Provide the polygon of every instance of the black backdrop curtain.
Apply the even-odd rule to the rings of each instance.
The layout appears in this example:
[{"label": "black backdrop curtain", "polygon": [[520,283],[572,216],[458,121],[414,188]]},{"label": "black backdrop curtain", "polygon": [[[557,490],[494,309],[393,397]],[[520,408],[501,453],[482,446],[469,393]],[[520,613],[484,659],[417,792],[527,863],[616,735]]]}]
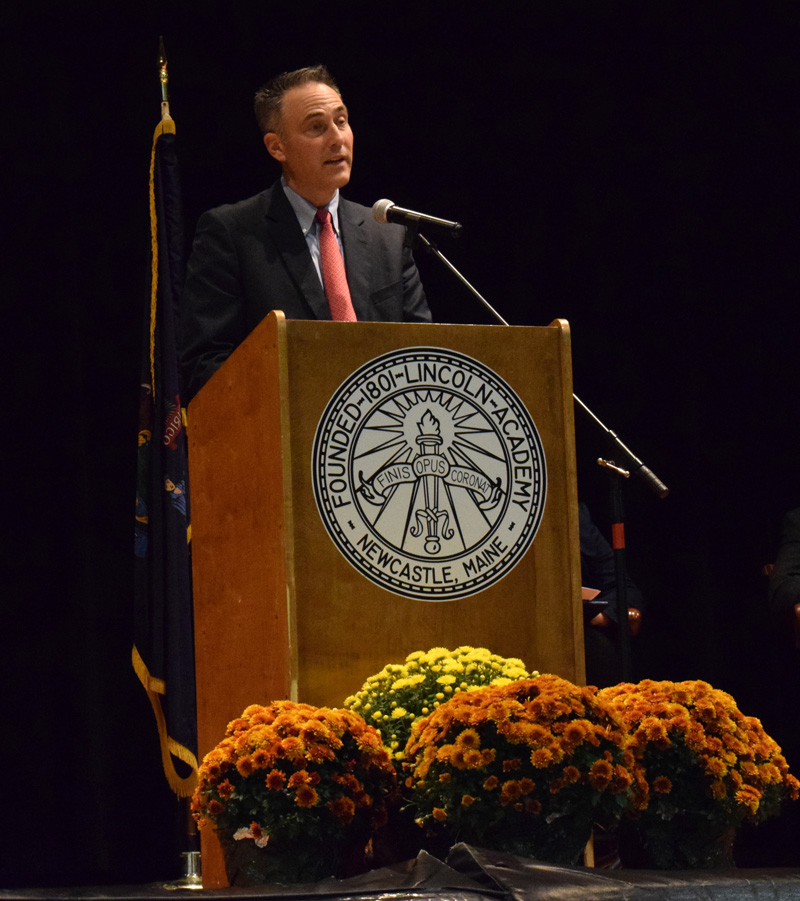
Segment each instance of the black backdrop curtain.
[{"label": "black backdrop curtain", "polygon": [[[149,230],[146,198],[150,135],[158,113],[157,36],[167,41],[173,114],[179,119],[187,230],[204,208],[250,195],[274,177],[250,115],[253,89],[277,71],[324,60],[340,81],[356,133],[356,163],[348,196],[370,205],[380,197],[465,223],[463,238],[442,249],[513,324],[541,325],[560,315],[572,323],[575,390],[673,490],[662,502],[637,483],[626,486],[629,566],[649,602],[648,622],[633,651],[636,677],[703,678],[732,692],[746,712],[760,716],[800,770],[800,743],[793,731],[800,676],[792,651],[770,627],[761,567],[774,556],[781,515],[800,503],[797,457],[797,190],[800,12],[789,3],[723,3],[352,4],[345,9],[312,2],[296,13],[260,3],[74,5],[55,11],[37,3],[9,13],[3,37],[5,254],[4,270],[6,477],[3,688],[5,844],[0,865],[0,885],[45,885],[151,881],[178,875],[183,816],[162,775],[152,713],[132,669],[132,526],[140,323]],[[420,261],[435,319],[484,322],[487,317],[433,260]],[[605,450],[592,429],[578,417],[579,489],[601,527],[607,527],[607,485],[593,462]],[[799,862],[776,823],[748,839],[743,859],[783,865]]]}]

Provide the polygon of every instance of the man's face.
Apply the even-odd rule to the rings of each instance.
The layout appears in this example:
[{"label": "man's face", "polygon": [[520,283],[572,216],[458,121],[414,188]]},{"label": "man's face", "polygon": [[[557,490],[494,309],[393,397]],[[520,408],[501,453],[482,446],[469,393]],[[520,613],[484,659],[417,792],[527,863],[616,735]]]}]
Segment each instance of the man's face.
[{"label": "man's face", "polygon": [[319,207],[328,204],[337,190],[347,184],[350,178],[353,149],[353,135],[349,124],[347,110],[337,92],[324,83],[310,83],[288,90],[283,97],[280,133],[269,133],[263,137],[266,148],[282,165],[284,176],[289,186],[308,201]]}]

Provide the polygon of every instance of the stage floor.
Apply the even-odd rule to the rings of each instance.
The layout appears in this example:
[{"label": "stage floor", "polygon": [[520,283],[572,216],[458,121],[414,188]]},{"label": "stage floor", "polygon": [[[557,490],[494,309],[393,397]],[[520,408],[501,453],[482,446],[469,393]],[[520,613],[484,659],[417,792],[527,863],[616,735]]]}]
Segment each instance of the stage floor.
[{"label": "stage floor", "polygon": [[117,901],[184,897],[217,898],[328,898],[385,901],[399,898],[417,901],[547,901],[601,901],[620,898],[624,901],[798,901],[800,897],[800,869],[741,869],[713,871],[683,871],[609,870],[557,867],[461,844],[452,849],[446,863],[422,851],[416,859],[346,880],[329,879],[312,885],[284,886],[235,887],[215,890],[186,890],[162,885],[0,890],[0,901],[66,901],[70,899],[107,899]]}]

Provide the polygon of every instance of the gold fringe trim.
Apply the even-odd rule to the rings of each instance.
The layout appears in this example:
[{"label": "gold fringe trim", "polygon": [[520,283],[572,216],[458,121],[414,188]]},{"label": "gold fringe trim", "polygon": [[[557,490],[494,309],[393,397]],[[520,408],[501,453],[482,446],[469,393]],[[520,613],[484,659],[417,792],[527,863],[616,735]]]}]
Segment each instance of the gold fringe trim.
[{"label": "gold fringe trim", "polygon": [[150,327],[149,331],[150,345],[151,398],[155,402],[155,338],[158,284],[158,247],[154,176],[156,146],[162,134],[176,134],[174,119],[162,119],[155,129],[151,154],[149,185],[149,197],[152,261],[151,280]]},{"label": "gold fringe trim", "polygon": [[[135,645],[132,650],[132,664],[137,676],[145,689],[153,709],[157,725],[164,773],[170,787],[179,797],[191,797],[197,784],[198,763],[196,756],[188,749],[169,736],[167,732],[167,726],[160,699],[166,692],[164,681],[151,676]],[[179,777],[171,757],[179,759],[189,766],[192,771],[188,777]]]},{"label": "gold fringe trim", "polygon": [[[181,410],[182,422],[184,430],[188,436],[188,415],[186,407],[181,406]],[[187,526],[187,545],[191,545],[191,522]]]}]

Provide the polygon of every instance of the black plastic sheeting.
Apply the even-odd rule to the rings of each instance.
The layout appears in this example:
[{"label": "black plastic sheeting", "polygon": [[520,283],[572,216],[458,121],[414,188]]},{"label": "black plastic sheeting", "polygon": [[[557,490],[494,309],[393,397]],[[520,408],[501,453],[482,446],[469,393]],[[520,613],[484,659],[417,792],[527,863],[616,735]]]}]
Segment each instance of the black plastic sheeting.
[{"label": "black plastic sheeting", "polygon": [[76,899],[107,899],[111,901],[139,901],[193,897],[200,899],[250,898],[287,899],[335,898],[344,901],[393,901],[400,898],[415,901],[595,901],[615,899],[622,901],[800,901],[800,870],[776,869],[745,869],[702,871],[601,870],[581,867],[565,868],[461,844],[452,847],[445,863],[422,851],[416,859],[344,880],[329,879],[313,884],[287,887],[279,885],[192,891],[164,885],[0,890],[0,901],[72,901]]}]

